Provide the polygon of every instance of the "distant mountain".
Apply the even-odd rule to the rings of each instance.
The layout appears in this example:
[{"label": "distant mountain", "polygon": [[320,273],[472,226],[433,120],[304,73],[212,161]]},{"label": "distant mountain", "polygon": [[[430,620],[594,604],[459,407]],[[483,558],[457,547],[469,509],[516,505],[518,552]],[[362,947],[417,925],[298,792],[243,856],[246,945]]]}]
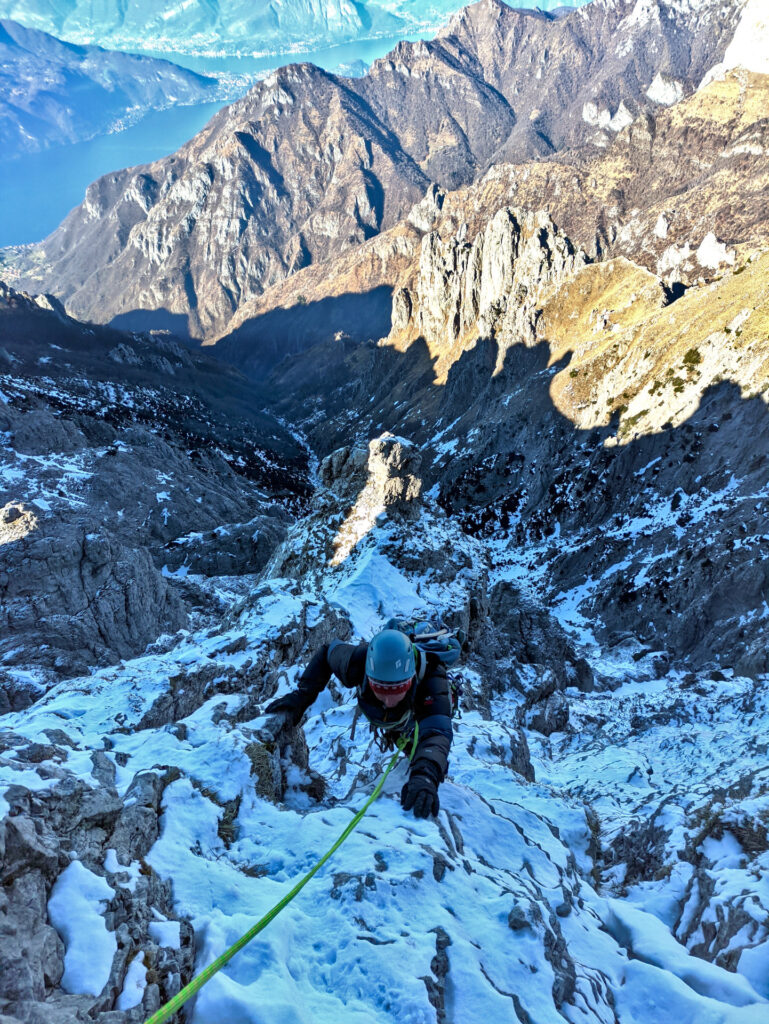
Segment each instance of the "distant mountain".
[{"label": "distant mountain", "polygon": [[132,325],[158,322],[201,339],[219,335],[242,304],[303,266],[342,253],[403,218],[432,182],[451,190],[474,181],[496,164],[548,157],[579,145],[600,153],[634,119],[694,92],[708,70],[720,62],[734,35],[743,4],[704,0],[684,11],[678,0],[652,0],[641,10],[633,0],[600,0],[560,18],[538,11],[518,11],[497,0],[484,0],[460,12],[433,42],[401,43],[359,79],[342,79],[306,64],[281,68],[220,114],[178,153],[152,164],[108,175],[89,187],[85,201],[44,243],[22,256],[14,271],[23,289],[53,291],[78,317]]},{"label": "distant mountain", "polygon": [[[501,165],[470,186],[448,193],[433,186],[403,222],[336,258],[303,269],[239,307],[218,347],[225,358],[258,380],[279,360],[325,342],[333,351],[340,336],[355,344],[389,335],[388,343],[403,352],[422,338],[435,359],[437,376],[475,344],[479,333],[494,336],[508,306],[518,339],[523,330],[515,319],[535,302],[537,287],[552,284],[552,263],[572,269],[551,224],[556,223],[574,248],[598,266],[636,266],[638,281],[654,280],[653,295],[673,296],[700,283],[700,296],[707,297],[707,283],[745,265],[758,252],[769,250],[769,208],[764,199],[769,181],[769,77],[737,69],[676,105],[641,119],[620,133],[609,148],[591,157],[590,150],[573,151],[555,160]],[[503,212],[511,207],[537,212],[535,225],[550,255],[518,292],[508,264],[513,251],[525,252],[534,228],[524,226],[524,242],[508,243],[509,219]],[[289,400],[304,401],[293,386],[288,389]],[[289,418],[298,416],[296,409],[281,410]],[[739,370],[753,373],[748,360]]]},{"label": "distant mountain", "polygon": [[[231,53],[278,52],[296,51],[373,36],[404,34],[410,28],[439,25],[463,6],[460,0],[432,0],[424,4],[417,0],[225,0],[188,0],[184,4],[158,3],[153,0],[108,0],[95,6],[90,0],[0,0],[0,14],[74,42],[107,45],[114,47],[194,53],[209,50]],[[557,0],[541,0],[536,6],[548,10],[558,6]],[[535,6],[523,0],[516,0],[515,7]],[[574,0],[572,6],[579,6],[587,0]]]},{"label": "distant mountain", "polygon": [[88,139],[139,117],[149,109],[160,109],[179,103],[197,103],[214,98],[219,81],[179,67],[169,62],[91,47],[68,44],[44,32],[26,28],[12,20],[0,20],[0,159],[10,159],[20,154],[38,151],[55,145]]}]

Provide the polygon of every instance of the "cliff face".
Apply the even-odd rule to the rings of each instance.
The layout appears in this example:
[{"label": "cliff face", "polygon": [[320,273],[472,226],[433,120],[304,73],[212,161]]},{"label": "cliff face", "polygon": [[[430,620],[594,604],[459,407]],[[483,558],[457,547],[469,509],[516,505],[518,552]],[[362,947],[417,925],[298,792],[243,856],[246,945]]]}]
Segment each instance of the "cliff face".
[{"label": "cliff face", "polygon": [[[448,193],[433,185],[400,224],[340,258],[303,270],[241,306],[218,344],[225,356],[244,368],[272,366],[278,358],[335,336],[374,341],[387,336],[388,343],[402,349],[421,336],[428,341],[431,352],[447,366],[467,343],[497,327],[500,311],[493,303],[504,299],[519,330],[540,301],[549,276],[581,264],[568,250],[593,260],[623,257],[651,272],[670,296],[736,268],[769,243],[769,210],[764,198],[769,186],[769,137],[765,115],[769,99],[769,77],[736,70],[652,118],[644,116],[622,131],[605,153],[592,157],[570,151],[559,160],[495,166],[476,184]],[[519,244],[504,228],[506,208],[539,212],[519,215],[535,260],[523,273],[531,298],[510,297]],[[351,314],[355,306],[368,309],[368,316]],[[475,323],[484,305],[483,324]]]},{"label": "cliff face", "polygon": [[[2,659],[0,713],[22,706],[50,681],[139,653],[162,632],[174,633],[203,610],[219,604],[214,590],[205,591],[205,579],[254,573],[262,568],[308,492],[305,451],[269,416],[256,410],[253,385],[216,361],[191,355],[172,338],[149,339],[108,329],[91,329],[72,320],[46,298],[35,301],[0,284],[0,440],[0,655]],[[190,575],[199,577],[202,588],[184,583]],[[181,590],[172,583],[177,572]]]},{"label": "cliff face", "polygon": [[[82,317],[148,323],[148,313],[155,313],[153,321],[185,333],[188,317],[192,335],[201,336],[227,321],[245,296],[261,290],[304,264],[360,242],[397,219],[399,196],[414,202],[424,190],[427,181],[346,83],[310,65],[295,65],[275,73],[238,102],[220,112],[205,129],[171,159],[107,176],[89,187],[84,204],[75,210],[44,246],[70,309]],[[145,311],[143,319],[126,317],[134,310]]]},{"label": "cliff face", "polygon": [[[505,207],[495,213],[471,244],[454,235],[443,241],[437,231],[430,231],[422,239],[417,275],[413,292],[403,289],[395,294],[393,301],[393,328],[389,340],[401,349],[418,338],[423,339],[437,359],[436,372],[440,381],[466,345],[474,345],[478,337],[488,337],[505,330],[518,341],[534,342],[537,311],[544,293],[559,286],[587,261],[584,253],[575,251],[569,240],[557,230],[546,214]],[[504,349],[500,346],[498,361],[500,367],[504,359]]]},{"label": "cliff face", "polygon": [[[737,25],[742,4],[699,3],[684,16],[678,5],[659,0],[639,8],[628,0],[595,3],[561,18],[511,9],[496,0],[484,0],[454,19],[443,34],[430,43],[403,43],[359,80],[340,79],[303,64],[281,69],[216,118],[177,154],[154,164],[108,176],[90,186],[84,203],[41,245],[10,260],[19,287],[54,292],[77,317],[143,326],[151,319],[197,338],[217,337],[243,304],[305,265],[340,254],[403,218],[431,182],[452,189],[477,179],[500,160],[542,158],[573,146],[604,147],[633,119],[695,89],[709,67],[720,61]],[[643,120],[636,122],[632,160],[649,148]],[[496,205],[544,206],[525,193]],[[573,188],[559,165],[545,173],[559,177],[572,196]],[[541,178],[540,199],[551,183]],[[593,174],[585,170],[586,192]]]}]

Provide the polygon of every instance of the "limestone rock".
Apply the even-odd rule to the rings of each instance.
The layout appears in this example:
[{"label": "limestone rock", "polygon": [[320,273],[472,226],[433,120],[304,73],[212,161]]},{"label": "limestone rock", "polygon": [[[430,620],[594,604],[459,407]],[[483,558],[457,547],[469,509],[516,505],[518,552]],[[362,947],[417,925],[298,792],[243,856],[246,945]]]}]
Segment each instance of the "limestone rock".
[{"label": "limestone rock", "polygon": [[107,533],[87,533],[73,526],[59,528],[54,535],[42,528],[0,549],[0,623],[6,635],[13,633],[22,643],[47,644],[54,668],[67,666],[69,672],[103,660],[106,655],[123,658],[141,649],[158,634],[158,626],[175,632],[187,619],[178,597],[171,591],[145,549],[128,550]]},{"label": "limestone rock", "polygon": [[147,987],[141,1007],[120,1017],[121,1021],[140,1021],[179,990],[180,982],[190,978],[194,957],[192,929],[186,921],[180,921],[180,949],[160,948],[148,933],[151,921],[173,918],[171,888],[148,868],[132,878],[131,872],[107,872],[109,884],[116,891],[105,916],[108,929],[115,933],[117,949],[105,989],[101,996],[67,996],[58,987],[64,968],[64,943],[48,921],[47,905],[55,880],[72,859],[80,860],[90,870],[104,876],[106,850],[116,850],[119,864],[127,866],[143,858],[158,835],[162,788],[175,776],[147,773],[134,778],[123,803],[109,784],[98,790],[67,774],[49,790],[34,794],[16,785],[6,792],[12,810],[2,823],[6,844],[0,843],[0,864],[5,884],[0,895],[0,1008],[14,1024],[66,1024],[94,1018],[100,1011],[110,1011],[122,988],[128,964],[141,951],[158,982]]},{"label": "limestone rock", "polygon": [[411,318],[413,306],[411,295],[407,288],[398,288],[393,295],[391,321],[391,330],[395,332],[403,330],[408,326]]},{"label": "limestone rock", "polygon": [[377,514],[386,511],[389,516],[412,518],[418,514],[421,488],[421,455],[416,447],[404,439],[390,435],[384,435],[369,442],[368,450],[356,448],[339,449],[327,457],[321,465],[319,473],[322,484],[339,497],[354,498],[360,515],[379,509]]},{"label": "limestone rock", "polygon": [[562,692],[554,692],[547,698],[543,704],[539,704],[526,714],[526,722],[529,728],[539,732],[546,736],[550,736],[554,732],[562,732],[566,729],[569,719],[569,703]]},{"label": "limestone rock", "polygon": [[[493,588],[490,595],[489,613],[494,632],[503,642],[508,644],[521,664],[533,666],[535,678],[539,680],[535,688],[526,687],[528,702],[532,705],[549,696],[552,692],[572,686],[589,693],[594,687],[593,673],[588,663],[576,654],[564,631],[555,618],[536,605],[508,582],[502,581]],[[535,666],[546,666],[548,673],[539,672]]]},{"label": "limestone rock", "polygon": [[420,473],[422,460],[419,451],[412,443],[397,437],[385,435],[370,442],[369,447],[367,491],[373,492],[371,498],[382,505],[391,517],[415,518],[419,511],[419,500],[422,484]]},{"label": "limestone rock", "polygon": [[585,265],[586,259],[555,226],[546,214],[505,207],[496,212],[471,244],[453,237],[442,240],[437,232],[431,232],[423,238],[414,300],[416,333],[425,338],[434,349],[451,348],[467,333],[472,339],[487,336],[504,320],[509,334],[529,344],[534,344],[534,318],[538,300],[546,289],[559,284]]},{"label": "limestone rock", "polygon": [[423,199],[413,206],[407,217],[408,222],[422,232],[427,232],[431,230],[441,210],[446,193],[433,184],[428,189]]}]

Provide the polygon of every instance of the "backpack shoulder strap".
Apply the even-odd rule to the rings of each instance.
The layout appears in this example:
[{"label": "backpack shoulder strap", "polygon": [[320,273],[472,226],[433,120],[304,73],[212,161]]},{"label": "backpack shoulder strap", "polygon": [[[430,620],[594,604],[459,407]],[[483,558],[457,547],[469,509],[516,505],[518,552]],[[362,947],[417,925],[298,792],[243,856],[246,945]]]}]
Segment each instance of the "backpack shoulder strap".
[{"label": "backpack shoulder strap", "polygon": [[421,682],[425,677],[427,669],[427,657],[424,651],[415,644],[412,644],[415,658],[417,683]]}]

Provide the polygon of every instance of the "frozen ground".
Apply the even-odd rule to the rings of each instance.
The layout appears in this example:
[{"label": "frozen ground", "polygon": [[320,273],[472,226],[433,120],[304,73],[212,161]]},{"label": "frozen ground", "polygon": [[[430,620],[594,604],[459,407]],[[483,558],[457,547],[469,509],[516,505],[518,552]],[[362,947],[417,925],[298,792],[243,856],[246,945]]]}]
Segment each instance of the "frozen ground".
[{"label": "frozen ground", "polygon": [[[196,997],[188,1018],[194,1024],[434,1023],[483,1020],[639,1024],[764,1024],[769,1018],[768,748],[769,702],[764,689],[743,678],[710,679],[671,673],[656,679],[621,649],[598,668],[622,686],[588,695],[569,690],[571,729],[545,737],[528,732],[537,781],[529,782],[512,769],[515,718],[523,698],[511,691],[493,699],[491,719],[469,710],[458,723],[438,819],[420,822],[401,810],[398,797],[406,769],[401,764],[361,826],[296,900]],[[17,747],[65,732],[72,745],[32,767],[10,748],[0,757],[0,801],[14,784],[38,791],[58,785],[70,773],[98,787],[94,750],[114,764],[116,792],[123,801],[137,774],[174,766],[163,796],[160,834],[143,863],[121,864],[108,852],[102,877],[74,859],[55,885],[47,909],[66,946],[64,988],[71,993],[91,992],[110,972],[112,933],[103,925],[107,906],[149,869],[173,883],[174,911],[194,925],[197,970],[224,951],[326,851],[367,796],[386,762],[337,690],[326,690],[305,723],[310,768],[326,781],[320,800],[300,759],[284,751],[285,793],[278,804],[265,796],[253,750],[264,721],[251,698],[287,635],[321,620],[329,608],[294,582],[265,583],[222,633],[191,633],[165,653],[145,656],[61,685],[27,711],[3,718]],[[439,609],[448,595],[388,560],[388,529],[375,524],[343,568],[329,573],[326,596],[366,635],[390,612]],[[246,671],[244,692],[215,692],[175,720],[159,713],[171,691],[179,707],[202,665],[214,681]],[[148,974],[136,956],[126,972],[118,1007],[128,1012],[143,996]],[[159,945],[179,946],[179,925],[159,913],[150,933]],[[284,663],[280,691],[290,687],[301,660]],[[470,691],[481,692],[484,681],[469,668]],[[400,606],[392,609],[394,581]],[[82,955],[87,932],[91,956]]]}]

